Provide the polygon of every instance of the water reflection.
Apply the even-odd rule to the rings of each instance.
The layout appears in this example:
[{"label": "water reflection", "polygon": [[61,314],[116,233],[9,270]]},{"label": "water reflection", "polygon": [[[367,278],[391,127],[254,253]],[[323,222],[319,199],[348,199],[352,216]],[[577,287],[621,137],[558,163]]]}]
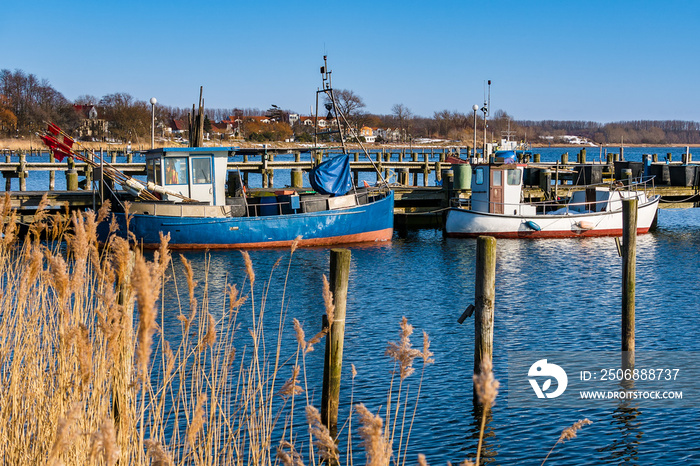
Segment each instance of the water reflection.
[{"label": "water reflection", "polygon": [[[496,462],[498,453],[497,450],[497,439],[494,427],[492,426],[493,416],[491,409],[486,409],[485,416],[485,423],[484,432],[481,449],[481,454],[480,464],[491,464]],[[470,424],[466,442],[461,450],[465,456],[460,461],[467,458],[473,461],[477,452],[484,408],[480,406],[474,406],[471,412],[472,420]]]},{"label": "water reflection", "polygon": [[641,413],[636,403],[625,401],[621,401],[612,414],[612,424],[617,434],[610,444],[596,451],[604,453],[603,458],[604,463],[609,464],[639,464],[639,448],[643,435],[641,427],[641,423],[638,418]]}]

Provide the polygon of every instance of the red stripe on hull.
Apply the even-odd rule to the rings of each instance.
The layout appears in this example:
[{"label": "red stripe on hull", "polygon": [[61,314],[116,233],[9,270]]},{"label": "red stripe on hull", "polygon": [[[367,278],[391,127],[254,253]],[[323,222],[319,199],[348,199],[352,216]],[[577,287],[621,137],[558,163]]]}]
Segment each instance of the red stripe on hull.
[{"label": "red stripe on hull", "polygon": [[[393,233],[393,229],[390,228],[377,231],[323,238],[301,239],[298,244],[299,247],[326,246],[333,245],[374,242],[382,242],[391,240]],[[169,244],[169,249],[176,250],[199,249],[251,249],[274,248],[286,248],[291,247],[293,240],[287,241],[279,241],[229,244]],[[142,244],[143,249],[156,249],[161,246],[158,244]]]},{"label": "red stripe on hull", "polygon": [[[445,236],[455,238],[472,238],[482,236],[489,236],[497,238],[516,239],[539,238],[560,238],[591,237],[622,236],[622,229],[608,229],[604,230],[589,230],[578,233],[577,232],[561,230],[562,231],[534,231],[500,232],[466,233],[447,233]],[[648,234],[649,228],[637,228],[637,234]]]}]

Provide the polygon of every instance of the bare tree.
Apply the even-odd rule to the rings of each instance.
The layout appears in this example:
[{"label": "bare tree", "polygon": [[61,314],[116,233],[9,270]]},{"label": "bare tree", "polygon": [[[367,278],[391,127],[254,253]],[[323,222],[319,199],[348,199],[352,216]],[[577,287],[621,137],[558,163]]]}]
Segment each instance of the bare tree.
[{"label": "bare tree", "polygon": [[413,116],[411,111],[407,107],[402,104],[395,104],[392,108],[392,114],[398,121],[400,131],[403,142],[411,134],[410,127],[410,121]]},{"label": "bare tree", "polygon": [[[353,91],[345,89],[336,89],[333,92],[339,112],[346,117],[351,126],[357,127],[361,123],[364,112],[361,110],[366,106],[362,98],[354,93]],[[326,103],[328,103],[328,96],[326,96]]]},{"label": "bare tree", "polygon": [[102,108],[108,121],[110,121],[110,132],[114,138],[125,140],[131,140],[139,142],[141,138],[147,139],[150,132],[151,117],[150,110],[150,104],[144,101],[137,101],[131,95],[124,93],[116,93],[103,96],[99,103]]}]

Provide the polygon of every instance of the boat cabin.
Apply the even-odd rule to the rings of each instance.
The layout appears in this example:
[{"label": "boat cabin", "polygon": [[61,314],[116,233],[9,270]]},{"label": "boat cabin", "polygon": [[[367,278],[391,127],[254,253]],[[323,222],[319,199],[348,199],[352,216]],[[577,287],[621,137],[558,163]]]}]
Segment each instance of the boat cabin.
[{"label": "boat cabin", "polygon": [[[236,149],[232,147],[179,147],[171,148],[150,149],[146,153],[146,159],[147,181],[162,186],[167,190],[198,201],[207,203],[214,206],[222,206],[226,204],[226,181],[228,155]],[[180,198],[166,194],[162,194],[163,200],[181,202]]]},{"label": "boat cabin", "polygon": [[524,164],[477,164],[474,168],[471,185],[471,210],[479,212],[513,215],[524,215],[531,213],[526,211],[530,206],[521,204],[522,194],[523,170]]}]

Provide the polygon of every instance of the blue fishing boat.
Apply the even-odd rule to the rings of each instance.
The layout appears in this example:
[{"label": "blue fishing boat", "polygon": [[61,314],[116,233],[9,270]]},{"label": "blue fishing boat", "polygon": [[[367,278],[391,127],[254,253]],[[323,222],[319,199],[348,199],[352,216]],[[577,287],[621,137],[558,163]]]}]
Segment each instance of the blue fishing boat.
[{"label": "blue fishing boat", "polygon": [[128,205],[128,212],[114,212],[120,234],[126,236],[129,230],[144,248],[154,248],[160,245],[160,233],[170,236],[169,246],[174,249],[193,249],[260,248],[289,246],[299,237],[299,246],[319,246],[391,240],[393,232],[393,192],[387,188],[368,187],[358,188],[353,186],[347,154],[342,154],[319,165],[310,171],[309,176],[313,189],[288,189],[272,191],[258,191],[253,195],[245,189],[226,188],[226,181],[242,188],[239,173],[227,171],[227,159],[236,148],[217,148],[198,147],[154,149],[146,152],[147,181],[146,188],[159,196],[159,200],[138,200]]},{"label": "blue fishing boat", "polygon": [[[159,247],[161,234],[170,235],[169,246],[174,249],[212,249],[286,247],[297,241],[298,246],[322,246],[366,242],[389,241],[393,234],[394,195],[378,169],[378,176],[382,181],[382,187],[358,187],[353,184],[346,145],[341,129],[347,126],[347,121],[338,108],[330,81],[330,74],[325,56],[321,71],[324,86],[317,93],[317,113],[319,95],[325,95],[324,107],[329,111],[327,119],[335,118],[335,124],[322,134],[335,134],[342,145],[342,153],[314,167],[309,173],[310,189],[295,189],[256,191],[246,190],[239,172],[228,171],[228,157],[237,151],[232,147],[199,147],[152,149],[146,152],[147,183],[143,183],[119,173],[107,171],[137,200],[128,204],[115,197],[115,206],[123,208],[114,212],[119,234],[130,238],[129,231],[144,248]],[[196,141],[200,140],[203,118],[202,103],[200,90],[200,111],[192,131]],[[99,231],[105,240],[109,231],[104,224]],[[317,128],[315,138],[317,148],[319,132]]]}]

